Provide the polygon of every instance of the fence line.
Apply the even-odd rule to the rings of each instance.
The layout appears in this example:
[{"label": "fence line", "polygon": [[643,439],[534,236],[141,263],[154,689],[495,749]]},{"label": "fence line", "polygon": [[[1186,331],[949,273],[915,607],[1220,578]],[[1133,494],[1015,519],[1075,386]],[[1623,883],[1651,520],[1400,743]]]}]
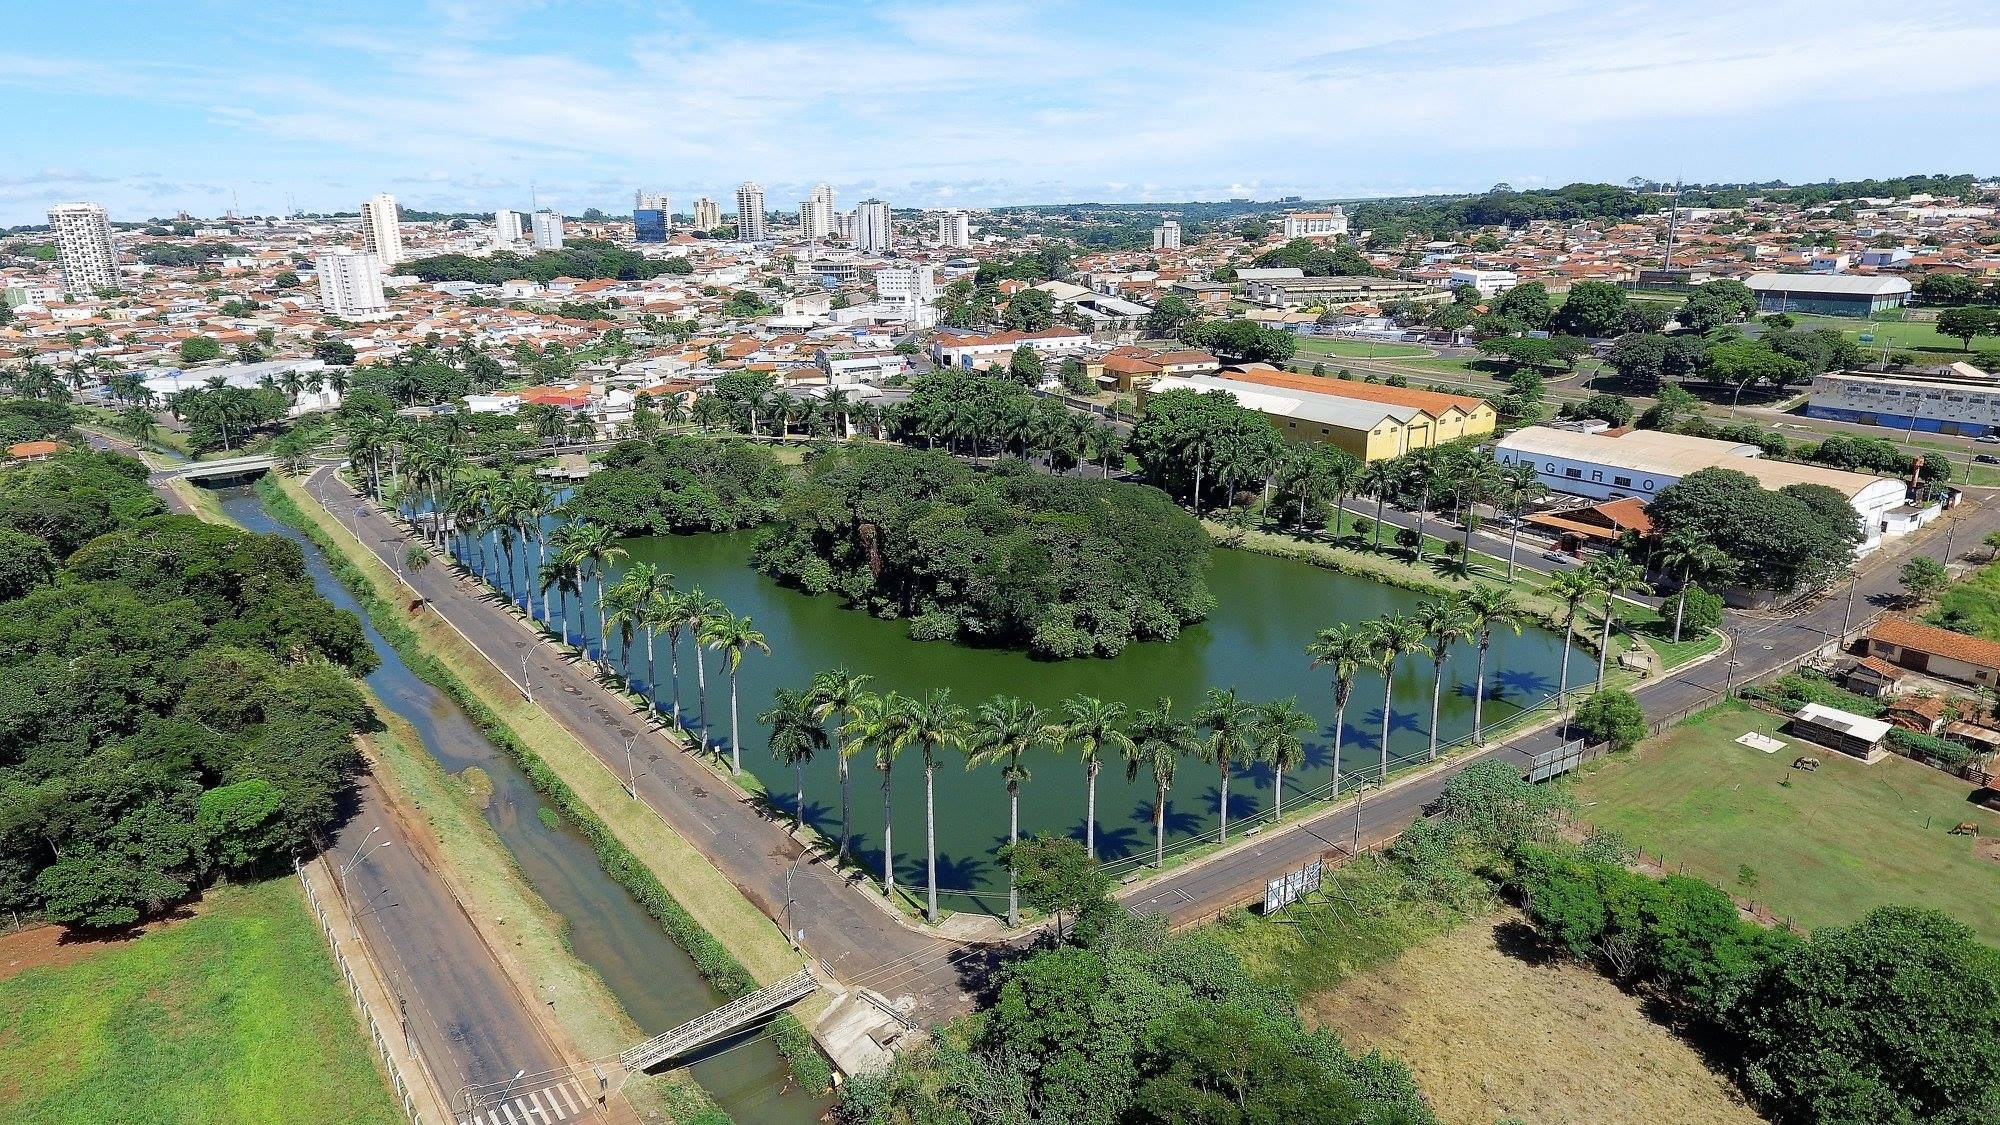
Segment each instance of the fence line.
[{"label": "fence line", "polygon": [[417,1106],[414,1092],[402,1074],[381,1028],[365,1000],[362,986],[336,934],[335,929],[317,890],[306,874],[303,866],[294,858],[294,869],[353,1001],[363,1016],[373,1045],[391,1079],[403,1111],[412,1125],[424,1125],[424,1119]]}]

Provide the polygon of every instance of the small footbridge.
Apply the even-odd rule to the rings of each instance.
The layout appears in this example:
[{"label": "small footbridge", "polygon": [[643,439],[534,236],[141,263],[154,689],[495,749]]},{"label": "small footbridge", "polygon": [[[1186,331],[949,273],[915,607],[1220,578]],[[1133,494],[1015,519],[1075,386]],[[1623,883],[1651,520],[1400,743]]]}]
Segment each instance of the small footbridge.
[{"label": "small footbridge", "polygon": [[819,986],[809,969],[801,969],[773,985],[738,998],[707,1014],[622,1052],[618,1059],[627,1071],[644,1071],[699,1049],[766,1018],[815,991]]},{"label": "small footbridge", "polygon": [[259,474],[278,466],[278,459],[267,456],[244,456],[233,458],[177,465],[156,475],[166,479],[178,478],[192,480],[228,479]]}]

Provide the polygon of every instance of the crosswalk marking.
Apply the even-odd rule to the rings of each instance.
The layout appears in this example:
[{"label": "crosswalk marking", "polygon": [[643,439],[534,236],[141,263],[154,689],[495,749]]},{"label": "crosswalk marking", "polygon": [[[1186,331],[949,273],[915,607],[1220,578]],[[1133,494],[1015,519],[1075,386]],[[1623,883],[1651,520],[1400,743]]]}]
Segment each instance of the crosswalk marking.
[{"label": "crosswalk marking", "polygon": [[578,1079],[572,1078],[566,1081],[516,1096],[498,1107],[481,1112],[461,1121],[457,1125],[561,1125],[575,1118],[580,1119],[592,1104],[592,1097]]}]

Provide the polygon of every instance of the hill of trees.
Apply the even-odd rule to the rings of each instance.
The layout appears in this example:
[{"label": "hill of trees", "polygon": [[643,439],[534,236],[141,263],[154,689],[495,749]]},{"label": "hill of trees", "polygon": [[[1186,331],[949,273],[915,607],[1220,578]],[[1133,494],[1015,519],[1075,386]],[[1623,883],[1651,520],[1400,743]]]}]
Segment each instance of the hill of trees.
[{"label": "hill of trees", "polygon": [[628,440],[607,451],[602,469],[579,484],[565,506],[579,518],[607,526],[622,536],[733,530],[760,524],[775,514],[787,482],[787,473],[766,448],[739,441],[716,441],[665,435],[652,441]]},{"label": "hill of trees", "polygon": [[682,258],[653,259],[601,240],[581,239],[568,241],[562,250],[546,251],[527,256],[501,252],[485,258],[456,254],[439,255],[410,261],[401,268],[427,282],[466,281],[496,285],[508,280],[527,279],[542,283],[564,276],[585,279],[639,280],[665,275],[685,275],[692,272],[692,265]]}]

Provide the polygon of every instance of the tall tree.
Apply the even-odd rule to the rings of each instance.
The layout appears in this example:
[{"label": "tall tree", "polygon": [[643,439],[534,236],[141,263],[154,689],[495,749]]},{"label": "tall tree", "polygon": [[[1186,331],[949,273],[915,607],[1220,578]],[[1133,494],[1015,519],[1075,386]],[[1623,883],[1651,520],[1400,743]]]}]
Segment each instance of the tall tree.
[{"label": "tall tree", "polygon": [[770,650],[765,636],[754,628],[750,617],[724,614],[711,620],[701,632],[700,640],[708,647],[722,653],[729,676],[732,772],[742,773],[740,734],[738,718],[738,681],[741,662],[747,651],[756,650],[768,654]]},{"label": "tall tree", "polygon": [[1568,673],[1575,634],[1575,625],[1582,603],[1598,591],[1598,583],[1595,574],[1585,569],[1578,568],[1555,573],[1549,584],[1549,593],[1564,603],[1565,609],[1563,636],[1564,646],[1559,673],[1559,685],[1557,698],[1566,716],[1568,712]]},{"label": "tall tree", "polygon": [[1599,648],[1599,664],[1595,689],[1602,690],[1607,669],[1610,663],[1609,641],[1612,624],[1615,618],[1616,599],[1626,591],[1642,588],[1645,584],[1645,569],[1637,563],[1622,556],[1613,555],[1600,558],[1592,567],[1598,587],[1605,597]]},{"label": "tall tree", "polygon": [[936,689],[922,700],[913,702],[903,731],[907,739],[916,743],[921,750],[925,781],[927,920],[934,925],[939,922],[935,825],[934,776],[939,749],[964,746],[970,729],[970,721],[965,709],[952,702],[948,689]]},{"label": "tall tree", "polygon": [[[813,701],[815,716],[822,722],[836,718],[843,726],[859,718],[860,701],[868,694],[866,686],[872,677],[842,668],[821,672],[815,678],[809,693]],[[838,861],[844,864],[850,859],[851,827],[851,804],[848,760],[855,751],[843,737],[836,749],[836,759],[841,797],[841,831],[837,854]]]},{"label": "tall tree", "polygon": [[1161,697],[1155,707],[1137,711],[1128,732],[1133,744],[1126,757],[1126,774],[1128,782],[1135,782],[1142,768],[1150,772],[1156,791],[1153,814],[1156,839],[1155,868],[1164,866],[1164,828],[1168,796],[1181,758],[1195,752],[1199,745],[1192,724],[1173,715],[1171,698]]},{"label": "tall tree", "polygon": [[1274,771],[1274,820],[1282,818],[1282,793],[1286,770],[1295,770],[1304,764],[1306,747],[1305,738],[1318,728],[1317,720],[1298,705],[1295,698],[1267,702],[1256,710],[1251,733],[1252,753],[1257,759],[1272,764]]},{"label": "tall tree", "polygon": [[979,707],[969,748],[968,769],[996,762],[1000,763],[1009,798],[1010,818],[1008,845],[1010,850],[1007,924],[1012,928],[1020,923],[1017,872],[1011,850],[1019,841],[1019,796],[1021,785],[1032,777],[1022,762],[1025,755],[1032,747],[1049,744],[1051,731],[1043,713],[1037,705],[1014,697],[996,696]]},{"label": "tall tree", "polygon": [[1332,751],[1332,798],[1339,795],[1341,755],[1344,733],[1344,715],[1358,673],[1372,661],[1372,633],[1369,627],[1343,623],[1320,631],[1305,650],[1315,668],[1327,668],[1332,676],[1331,687],[1335,704],[1335,712]]},{"label": "tall tree", "polygon": [[1382,674],[1384,685],[1383,709],[1379,750],[1380,754],[1378,784],[1385,784],[1388,776],[1393,714],[1393,682],[1396,663],[1403,654],[1422,650],[1424,631],[1418,624],[1405,618],[1386,616],[1374,622],[1370,637],[1371,664]]},{"label": "tall tree", "polygon": [[814,715],[810,693],[780,688],[775,694],[771,707],[760,715],[757,720],[770,730],[769,748],[774,758],[782,764],[791,766],[796,770],[795,830],[802,831],[805,806],[805,766],[830,742],[824,726]]},{"label": "tall tree", "polygon": [[1461,599],[1456,595],[1431,599],[1420,606],[1413,619],[1426,638],[1424,646],[1433,663],[1433,689],[1428,741],[1428,758],[1435,762],[1438,753],[1443,668],[1450,655],[1452,646],[1472,633],[1475,624]]},{"label": "tall tree", "polygon": [[1062,706],[1063,718],[1057,729],[1062,744],[1077,746],[1086,771],[1085,854],[1095,860],[1094,840],[1097,782],[1107,751],[1123,754],[1130,744],[1130,739],[1120,727],[1127,713],[1123,704],[1080,694],[1065,700]]},{"label": "tall tree", "polygon": [[1245,761],[1252,751],[1256,710],[1253,704],[1239,698],[1233,689],[1210,689],[1204,704],[1195,714],[1196,725],[1209,733],[1201,748],[1202,757],[1219,768],[1219,842],[1227,844],[1229,787],[1234,763]]},{"label": "tall tree", "polygon": [[1475,679],[1473,739],[1475,745],[1484,745],[1483,704],[1487,695],[1487,676],[1488,656],[1494,630],[1499,627],[1510,627],[1517,635],[1521,631],[1523,615],[1518,602],[1510,591],[1501,588],[1479,585],[1466,592],[1463,601],[1472,633],[1477,638],[1477,661]]}]

